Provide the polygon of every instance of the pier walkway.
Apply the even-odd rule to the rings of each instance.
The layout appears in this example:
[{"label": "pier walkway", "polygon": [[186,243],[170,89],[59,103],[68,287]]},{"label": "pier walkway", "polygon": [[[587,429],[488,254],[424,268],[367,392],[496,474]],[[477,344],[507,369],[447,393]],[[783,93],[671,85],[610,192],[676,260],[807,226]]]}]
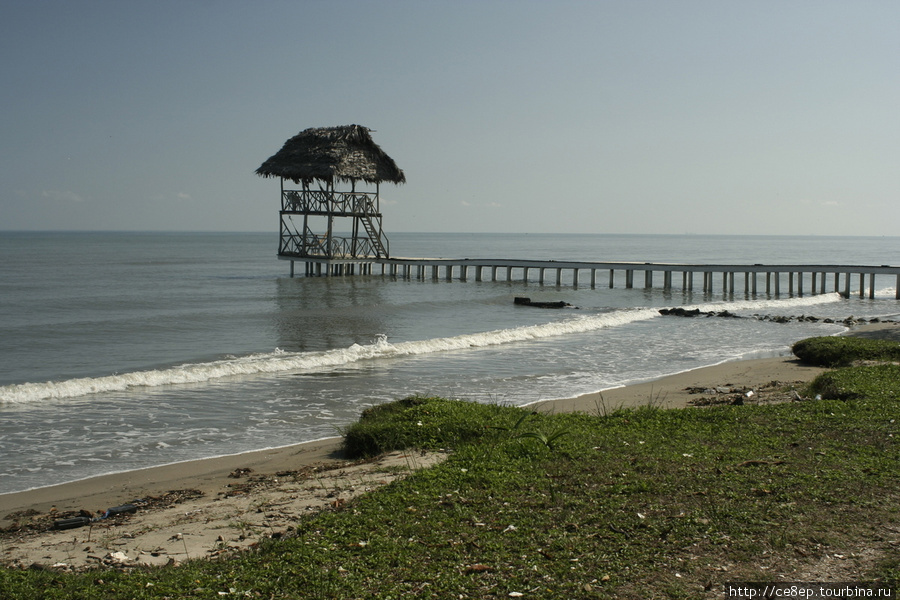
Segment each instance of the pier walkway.
[{"label": "pier walkway", "polygon": [[707,293],[733,294],[737,291],[748,295],[765,294],[779,296],[785,293],[789,295],[822,294],[833,291],[848,297],[855,292],[861,297],[875,298],[875,275],[890,276],[896,290],[895,298],[900,299],[900,266],[810,265],[779,265],[695,264],[494,259],[403,258],[378,259],[319,259],[280,255],[280,259],[291,261],[291,276],[294,277],[294,262],[305,262],[305,276],[338,276],[360,274],[375,274],[375,265],[380,265],[380,275],[407,279],[516,281],[577,287],[585,285],[595,288],[599,285],[649,288],[660,287],[665,290],[701,291]]}]

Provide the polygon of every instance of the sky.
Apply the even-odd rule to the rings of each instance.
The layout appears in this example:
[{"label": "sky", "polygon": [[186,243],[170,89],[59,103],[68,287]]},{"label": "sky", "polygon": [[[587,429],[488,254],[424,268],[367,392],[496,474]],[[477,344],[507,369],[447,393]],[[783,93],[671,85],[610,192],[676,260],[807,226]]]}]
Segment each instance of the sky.
[{"label": "sky", "polygon": [[207,1],[199,0],[6,0],[0,8],[0,230],[278,231],[279,183],[253,172],[289,138],[306,128],[352,124],[370,127],[374,140],[405,172],[407,184],[381,186],[385,232],[434,232],[863,235],[900,235],[900,1],[832,0],[729,1],[725,0],[380,0]]}]

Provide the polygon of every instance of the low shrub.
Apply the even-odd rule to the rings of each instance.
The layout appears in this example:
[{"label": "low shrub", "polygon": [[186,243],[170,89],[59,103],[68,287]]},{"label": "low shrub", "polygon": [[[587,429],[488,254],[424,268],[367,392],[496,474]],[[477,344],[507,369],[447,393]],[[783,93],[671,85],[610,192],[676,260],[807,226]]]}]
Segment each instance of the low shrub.
[{"label": "low shrub", "polygon": [[847,400],[864,397],[877,401],[888,401],[900,399],[900,366],[892,364],[882,365],[849,367],[829,371],[818,376],[809,384],[808,390],[811,395],[820,395],[825,399],[834,399]]},{"label": "low shrub", "polygon": [[504,427],[518,419],[522,409],[499,405],[447,400],[442,398],[416,396],[376,406],[365,410],[358,421],[344,431],[343,449],[349,458],[372,457],[389,451],[409,448],[426,449],[452,448],[494,432],[497,427]]},{"label": "low shrub", "polygon": [[888,340],[870,339],[842,336],[829,336],[804,339],[794,344],[792,348],[794,355],[804,362],[814,365],[832,368],[849,366],[860,361],[900,361],[900,343]]}]

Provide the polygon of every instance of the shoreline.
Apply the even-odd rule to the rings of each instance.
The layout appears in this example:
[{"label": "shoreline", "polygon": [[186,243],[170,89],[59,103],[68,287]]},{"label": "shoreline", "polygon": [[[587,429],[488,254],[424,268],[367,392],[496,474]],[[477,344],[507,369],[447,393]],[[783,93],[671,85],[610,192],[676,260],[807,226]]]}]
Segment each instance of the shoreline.
[{"label": "shoreline", "polygon": [[174,462],[113,472],[87,476],[79,479],[21,490],[0,493],[0,504],[4,496],[23,493],[36,492],[46,489],[78,484],[82,482],[99,480],[103,478],[125,476],[129,474],[151,469],[158,469],[173,468],[191,463],[203,463],[209,461],[223,460],[236,457],[268,453],[277,453],[282,450],[296,447],[329,442],[333,440],[339,440],[340,436],[329,436],[318,439],[249,451],[224,454],[194,459],[186,459]]},{"label": "shoreline", "polygon": [[[770,386],[773,382],[798,387],[829,369],[805,365],[793,356],[773,357],[729,361],[677,373],[653,380],[581,395],[573,398],[537,402],[528,406],[536,411],[581,412],[592,414],[604,414],[620,408],[636,408],[648,406],[670,409],[695,406],[698,400],[707,396],[728,396],[736,394],[739,389],[759,390]],[[714,394],[703,394],[699,389],[716,391]],[[733,391],[722,391],[726,388]]]},{"label": "shoreline", "polygon": [[156,496],[172,490],[193,489],[209,494],[234,481],[228,477],[237,469],[251,468],[256,472],[275,472],[298,469],[307,466],[344,462],[340,453],[341,438],[336,437],[274,448],[209,458],[191,460],[134,470],[102,475],[54,485],[0,495],[0,522],[13,512],[32,509],[43,513],[55,508],[59,513],[83,508],[120,505],[143,497]]},{"label": "shoreline", "polygon": [[[218,556],[255,547],[262,539],[290,535],[299,518],[330,507],[338,507],[355,497],[442,461],[446,452],[397,451],[366,461],[348,461],[341,453],[342,439],[337,437],[259,451],[184,462],[106,475],[0,496],[0,568],[44,568],[79,571],[87,569],[174,565],[189,559]],[[709,404],[786,402],[794,399],[792,391],[828,369],[803,365],[791,355],[720,363],[650,381],[568,399],[533,403],[529,408],[545,412],[582,412],[601,415],[621,407],[655,406],[669,408]],[[131,504],[130,514],[90,520],[73,529],[51,529],[53,523],[74,517],[95,517],[110,508]],[[848,334],[900,340],[900,323],[861,326]]]},{"label": "shoreline", "polygon": [[[312,467],[333,468],[349,464],[341,452],[341,437],[334,437],[258,451],[181,462],[98,476],[60,484],[0,495],[0,524],[11,513],[28,510],[41,512],[107,508],[144,497],[160,495],[172,490],[193,489],[213,495],[235,481],[228,477],[238,469],[251,469],[256,473],[275,473]],[[533,410],[549,412],[582,412],[600,414],[616,409],[652,405],[665,408],[680,408],[691,406],[698,396],[687,389],[722,387],[759,389],[775,381],[788,385],[800,385],[829,369],[804,365],[791,355],[725,362],[678,373],[650,381],[583,395],[575,398],[540,401],[527,405]],[[858,326],[842,335],[900,340],[900,323],[887,322]]]},{"label": "shoreline", "polygon": [[[342,437],[335,437],[256,451],[180,462],[134,470],[102,475],[54,485],[0,495],[0,527],[9,513],[30,510],[45,513],[55,508],[59,512],[115,506],[145,497],[160,495],[173,490],[194,489],[213,496],[235,480],[228,476],[239,469],[251,469],[256,473],[274,473],[318,466],[327,469],[348,462],[341,452]],[[652,404],[666,408],[681,408],[689,406],[696,396],[686,392],[684,388],[732,385],[755,388],[775,380],[783,382],[801,382],[810,380],[826,369],[801,365],[794,357],[773,357],[767,358],[731,361],[678,373],[650,381],[583,395],[574,398],[540,401],[527,405],[528,409],[545,412],[584,412],[592,414],[621,407],[638,407]]]}]

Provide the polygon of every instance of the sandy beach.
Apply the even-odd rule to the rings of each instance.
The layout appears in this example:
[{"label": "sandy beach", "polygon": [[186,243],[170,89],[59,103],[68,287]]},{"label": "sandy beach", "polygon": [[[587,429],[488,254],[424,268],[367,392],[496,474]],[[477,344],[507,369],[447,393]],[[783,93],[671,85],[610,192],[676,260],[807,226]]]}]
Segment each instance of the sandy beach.
[{"label": "sandy beach", "polygon": [[[426,468],[443,459],[440,453],[397,452],[368,462],[348,462],[340,453],[339,437],[269,450],[181,463],[111,475],[0,496],[0,566],[27,567],[35,564],[63,569],[142,564],[173,564],[189,558],[208,557],[253,546],[262,538],[285,535],[294,521],[305,513],[341,503],[421,468]],[[597,415],[621,407],[652,405],[670,408],[726,403],[759,403],[791,401],[794,391],[826,369],[803,365],[791,356],[730,362],[681,373],[653,381],[569,399],[533,404],[531,408],[544,412],[581,411]],[[54,522],[83,515],[97,518],[110,508],[130,505],[134,512],[95,521],[91,525],[61,530],[47,530]],[[849,334],[900,340],[900,324],[880,323],[857,327]]]}]

